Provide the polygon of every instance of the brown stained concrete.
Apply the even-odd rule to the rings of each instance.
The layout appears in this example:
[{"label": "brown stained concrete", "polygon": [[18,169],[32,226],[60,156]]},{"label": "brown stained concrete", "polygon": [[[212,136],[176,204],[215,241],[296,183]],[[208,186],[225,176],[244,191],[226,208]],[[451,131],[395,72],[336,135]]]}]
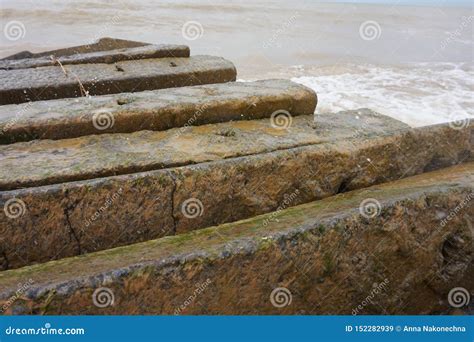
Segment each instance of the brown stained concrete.
[{"label": "brown stained concrete", "polygon": [[[286,206],[294,206],[348,191],[403,178],[470,160],[474,157],[472,124],[461,131],[442,125],[411,129],[397,121],[367,110],[359,110],[317,116],[315,124],[310,116],[295,117],[289,131],[273,129],[268,120],[245,121],[193,127],[179,138],[164,138],[179,131],[145,132],[128,135],[129,140],[108,135],[95,137],[86,145],[70,143],[81,139],[71,139],[63,149],[45,149],[40,153],[27,143],[2,146],[2,177],[15,176],[23,187],[26,180],[38,174],[49,181],[64,180],[64,174],[99,176],[106,167],[108,177],[83,180],[0,192],[0,206],[5,207],[8,199],[24,202],[24,209],[18,218],[9,218],[4,211],[0,211],[0,259],[3,269],[19,267],[30,264],[97,251],[247,218],[276,210],[286,200]],[[25,147],[22,153],[15,151],[16,165],[5,158],[15,145]],[[43,174],[39,169],[51,166],[51,174]],[[161,169],[139,172],[148,165]],[[57,141],[41,141],[34,145],[50,144]],[[155,134],[161,135],[155,142],[149,136]],[[131,136],[144,138],[135,144]],[[135,173],[114,176],[118,171]]]},{"label": "brown stained concrete", "polygon": [[[313,115],[298,116],[292,119],[292,126],[288,129],[273,128],[271,119],[229,122],[156,132],[140,131],[129,134],[112,134],[87,136],[73,139],[33,141],[0,146],[0,190],[7,190],[101,177],[208,162],[226,159],[272,152],[304,146],[329,144],[333,142],[344,144],[346,140],[354,139],[362,141],[408,131],[408,127],[400,122],[367,110],[358,112],[345,112],[317,117],[316,124]],[[459,132],[457,136],[465,136],[464,132]]]},{"label": "brown stained concrete", "polygon": [[28,51],[24,51],[7,57],[0,60],[16,60],[30,58],[38,58],[53,55],[57,57],[70,56],[70,55],[104,51],[145,46],[150,44],[141,42],[119,39],[106,37],[100,39],[95,43],[71,47],[54,50],[46,51],[37,53],[33,53]]},{"label": "brown stained concrete", "polygon": [[66,65],[67,75],[59,65],[27,69],[7,70],[0,70],[0,104],[11,104],[33,101],[84,96],[81,93],[80,82],[90,95],[100,95],[127,92],[131,92],[214,83],[222,83],[236,81],[236,69],[232,63],[220,57],[208,56],[194,56],[187,58],[162,58],[144,59],[136,61],[123,61],[112,64],[103,63]]},{"label": "brown stained concrete", "polygon": [[[0,106],[0,143],[8,143],[38,139],[62,139],[94,134],[134,132],[140,130],[164,130],[175,127],[182,127],[198,125],[236,120],[245,120],[267,118],[277,111],[286,111],[293,116],[314,113],[317,101],[316,94],[310,88],[285,80],[267,80],[252,82],[236,82],[164,89],[134,93],[125,93],[88,98],[66,99],[34,102],[23,104]],[[99,124],[101,117],[105,120],[103,125]]]},{"label": "brown stained concrete", "polygon": [[[428,314],[454,312],[447,302],[447,294],[453,287],[462,286],[472,293],[474,289],[472,280],[474,248],[474,162],[457,166],[327,198],[322,200],[233,223],[119,248],[0,273],[0,299],[6,314],[314,314]],[[291,301],[281,307],[274,306],[270,299],[272,291],[280,286],[291,292]],[[93,292],[102,287],[107,288],[114,300],[106,308],[93,305]],[[372,217],[361,215],[360,205],[369,199],[381,205]],[[18,295],[18,290],[24,283],[29,285]]]},{"label": "brown stained concrete", "polygon": [[109,64],[129,60],[137,60],[151,58],[178,57],[190,57],[190,50],[188,46],[181,45],[161,44],[159,45],[151,45],[129,48],[123,48],[112,50],[82,53],[58,57],[52,53],[42,57],[21,59],[17,60],[0,60],[0,70],[7,70],[33,68],[54,65],[55,63],[51,57],[55,57],[63,65],[80,64],[101,63],[105,63]]}]

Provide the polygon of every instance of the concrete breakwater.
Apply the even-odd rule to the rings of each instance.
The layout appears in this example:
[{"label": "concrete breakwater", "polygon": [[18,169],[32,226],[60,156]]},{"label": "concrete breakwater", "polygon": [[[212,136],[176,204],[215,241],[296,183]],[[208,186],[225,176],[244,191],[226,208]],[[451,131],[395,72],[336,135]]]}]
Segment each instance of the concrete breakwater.
[{"label": "concrete breakwater", "polygon": [[[7,70],[0,70],[0,104],[10,104],[70,97],[75,97],[157,89],[204,84],[236,81],[236,70],[232,63],[220,57],[206,56],[193,56],[188,58],[178,57],[151,58],[132,60],[126,60],[114,63],[98,63],[74,64],[63,66],[61,64],[31,68]],[[136,57],[147,57],[140,55]]]},{"label": "concrete breakwater", "polygon": [[0,106],[0,143],[8,143],[41,139],[62,139],[94,134],[135,132],[142,130],[164,130],[172,128],[185,128],[189,126],[239,120],[247,120],[269,118],[274,111],[285,111],[292,116],[313,114],[316,106],[316,99],[314,91],[286,80],[266,80],[253,82],[236,82],[164,89],[132,93],[122,93],[89,98],[85,97],[64,99],[52,101],[29,102],[25,104]]},{"label": "concrete breakwater", "polygon": [[[63,49],[62,64],[45,66],[45,54],[1,61],[11,66],[0,70],[0,77],[5,79],[0,112],[0,204],[5,209],[0,214],[0,301],[6,313],[85,314],[189,313],[204,314],[306,314],[373,313],[429,313],[450,309],[443,301],[452,283],[472,286],[473,248],[471,195],[473,188],[474,124],[469,121],[461,127],[450,124],[414,128],[368,109],[313,115],[318,100],[314,91],[286,80],[236,82],[233,64],[216,57],[190,56],[188,47],[173,47],[185,55],[172,58],[155,46],[131,41],[132,46],[91,51],[78,47],[75,54]],[[97,305],[97,292],[104,291],[114,299],[111,305]],[[12,302],[16,284],[32,279],[31,284]],[[82,81],[80,85],[67,79],[58,79],[63,67]],[[372,295],[371,286],[382,281],[384,285],[379,296]],[[102,71],[93,83],[87,81],[97,68]],[[41,81],[46,73],[56,74],[46,84]],[[28,89],[21,82],[29,76],[32,80]],[[369,297],[378,304],[359,304]],[[46,95],[51,87],[63,90]],[[32,101],[18,105],[34,93]]]},{"label": "concrete breakwater", "polygon": [[[383,288],[358,314],[380,313],[380,307],[388,314],[415,314],[435,312],[449,308],[445,298],[453,284],[469,288],[472,283],[472,236],[467,223],[474,215],[473,205],[467,207],[444,228],[440,227],[439,213],[446,214],[457,203],[473,192],[473,163],[409,178],[282,210],[277,220],[266,226],[262,224],[269,214],[242,221],[105,251],[0,273],[0,299],[5,301],[13,295],[18,283],[27,278],[35,279],[35,283],[9,307],[9,314],[174,314],[194,291],[195,284],[209,284],[199,295],[198,301],[187,307],[183,313],[190,314],[341,314],[351,314],[372,291],[374,284],[384,283]],[[380,208],[377,214],[366,216],[360,214],[360,205],[366,198],[377,198]],[[268,299],[275,288],[288,294],[287,299],[276,306]],[[91,300],[97,296],[99,290],[111,296],[103,307],[95,306]],[[450,246],[457,240],[463,241],[452,250]]]}]

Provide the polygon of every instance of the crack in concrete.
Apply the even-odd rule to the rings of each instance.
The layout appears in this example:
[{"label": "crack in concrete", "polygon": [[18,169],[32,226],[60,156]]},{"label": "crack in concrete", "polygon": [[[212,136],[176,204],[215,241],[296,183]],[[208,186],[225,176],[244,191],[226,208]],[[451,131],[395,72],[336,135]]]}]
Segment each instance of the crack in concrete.
[{"label": "crack in concrete", "polygon": [[176,235],[177,233],[177,222],[178,218],[176,217],[174,213],[175,209],[174,203],[175,199],[175,194],[177,186],[176,179],[176,177],[172,171],[168,171],[170,172],[167,172],[172,180],[173,184],[173,185],[170,196],[171,217],[173,221],[173,228],[172,235]]},{"label": "crack in concrete", "polygon": [[339,185],[336,189],[333,189],[334,193],[334,195],[340,194],[351,190],[350,189],[349,187],[351,183],[351,182],[357,177],[351,174],[351,175],[344,177],[341,181]]},{"label": "crack in concrete", "polygon": [[77,203],[76,203],[69,205],[69,196],[67,188],[65,191],[66,205],[63,210],[65,217],[66,225],[68,228],[70,234],[73,238],[75,240],[78,252],[78,254],[82,254],[82,250],[80,240],[77,234],[72,225],[70,218],[70,211],[73,211],[75,208]]}]

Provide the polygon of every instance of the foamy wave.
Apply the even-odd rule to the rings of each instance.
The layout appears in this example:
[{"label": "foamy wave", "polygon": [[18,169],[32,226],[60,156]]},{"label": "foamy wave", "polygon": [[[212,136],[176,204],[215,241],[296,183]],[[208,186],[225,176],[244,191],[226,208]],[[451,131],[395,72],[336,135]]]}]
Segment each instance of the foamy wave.
[{"label": "foamy wave", "polygon": [[[384,67],[369,65],[354,65],[350,67],[344,66],[344,72],[328,75],[325,71],[323,75],[317,75],[317,69],[311,69],[312,76],[293,77],[293,81],[303,84],[315,90],[318,94],[318,104],[317,113],[330,112],[367,107],[402,121],[412,126],[420,126],[458,120],[462,118],[474,118],[474,64],[432,63],[421,63],[398,67]],[[297,67],[301,73],[301,66]]]}]

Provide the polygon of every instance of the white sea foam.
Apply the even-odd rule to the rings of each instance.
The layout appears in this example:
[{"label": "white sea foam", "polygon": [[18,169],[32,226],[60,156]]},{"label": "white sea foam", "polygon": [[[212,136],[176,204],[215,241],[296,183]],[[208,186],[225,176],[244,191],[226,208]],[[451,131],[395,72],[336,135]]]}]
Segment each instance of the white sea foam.
[{"label": "white sea foam", "polygon": [[[330,112],[367,107],[402,121],[412,126],[420,126],[457,120],[463,118],[474,118],[474,65],[465,63],[460,64],[448,63],[421,63],[399,67],[385,67],[370,65],[360,65],[344,66],[343,71],[332,74],[327,74],[327,70],[321,75],[314,69],[304,76],[292,77],[293,81],[303,84],[315,90],[319,97],[317,113]],[[298,74],[304,73],[304,67],[300,66],[293,68],[298,70]]]}]

